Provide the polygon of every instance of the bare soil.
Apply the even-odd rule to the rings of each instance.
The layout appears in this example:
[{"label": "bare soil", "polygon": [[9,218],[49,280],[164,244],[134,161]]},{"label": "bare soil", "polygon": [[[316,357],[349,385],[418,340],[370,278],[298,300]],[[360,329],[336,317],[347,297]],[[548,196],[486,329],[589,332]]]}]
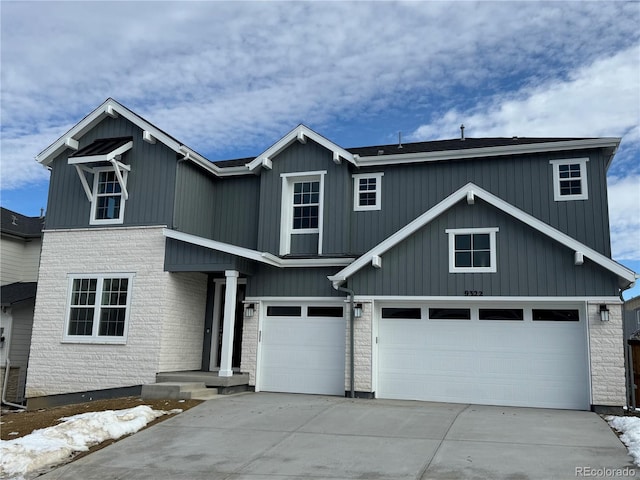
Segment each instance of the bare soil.
[{"label": "bare soil", "polygon": [[[30,411],[2,411],[0,418],[0,439],[9,440],[24,436],[38,429],[54,426],[60,423],[61,418],[83,413],[99,411],[116,410],[131,408],[141,405],[147,405],[156,410],[169,411],[175,409],[187,410],[201,403],[199,400],[172,400],[168,399],[150,400],[143,400],[138,397],[124,397],[120,398],[101,400]],[[91,447],[88,452],[84,452],[74,457],[76,459],[112,444],[118,440],[109,440]],[[152,421],[145,428],[170,418],[177,414],[166,414]]]}]

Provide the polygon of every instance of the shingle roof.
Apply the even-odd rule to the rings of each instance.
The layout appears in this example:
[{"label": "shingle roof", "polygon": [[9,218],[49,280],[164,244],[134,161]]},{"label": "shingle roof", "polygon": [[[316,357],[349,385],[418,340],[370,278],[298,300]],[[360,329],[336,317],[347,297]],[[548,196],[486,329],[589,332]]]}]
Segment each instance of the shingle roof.
[{"label": "shingle roof", "polygon": [[28,217],[0,206],[0,230],[4,233],[26,238],[34,238],[41,237],[44,221],[44,217]]},{"label": "shingle roof", "polygon": [[[478,138],[452,139],[407,143],[403,143],[401,148],[398,144],[379,145],[345,148],[348,152],[364,157],[433,152],[471,149],[480,148],[500,147],[544,143],[584,140],[586,138],[552,137],[490,137],[488,138]],[[217,161],[212,162],[220,168],[226,168],[242,166],[252,161],[255,157]]]},{"label": "shingle roof", "polygon": [[10,306],[15,304],[35,297],[36,295],[37,282],[17,282],[0,287],[0,302],[2,306]]},{"label": "shingle roof", "polygon": [[374,146],[368,146],[349,148],[345,149],[350,152],[362,156],[392,155],[467,149],[511,146],[528,144],[545,143],[578,140],[585,140],[582,138],[559,138],[555,137],[545,138],[537,137],[533,138],[529,137],[494,137],[492,138],[479,138],[451,139],[409,143],[403,143],[401,147],[397,144]]}]

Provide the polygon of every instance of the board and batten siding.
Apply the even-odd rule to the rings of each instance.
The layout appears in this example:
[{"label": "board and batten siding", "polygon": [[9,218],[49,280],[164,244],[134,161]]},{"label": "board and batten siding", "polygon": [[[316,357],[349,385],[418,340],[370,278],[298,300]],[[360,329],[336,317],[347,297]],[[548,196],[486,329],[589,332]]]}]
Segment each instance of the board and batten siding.
[{"label": "board and batten siding", "polygon": [[166,242],[164,267],[165,271],[176,272],[187,272],[191,271],[206,272],[223,272],[226,270],[237,270],[244,275],[251,274],[255,271],[255,262],[238,256],[229,254],[170,238],[166,238]]},{"label": "board and batten siding", "polygon": [[[349,184],[351,177],[348,168],[343,164],[337,165],[332,160],[332,153],[309,138],[306,144],[294,143],[272,159],[273,170],[263,170],[260,175],[259,224],[257,248],[262,251],[278,254],[280,245],[282,190],[282,174],[302,172],[326,171],[324,178],[323,233],[323,243],[322,254],[327,255],[343,253],[349,242],[348,235],[349,212],[352,207],[352,200],[347,200],[352,193]],[[317,243],[298,239],[292,243],[292,254],[294,246],[297,254],[317,254]]]},{"label": "board and batten siding", "polygon": [[[97,139],[129,136],[133,136],[133,148],[123,155],[123,163],[131,166],[127,181],[127,188],[130,198],[126,201],[123,226],[162,225],[171,225],[173,211],[176,164],[177,160],[176,153],[161,143],[150,144],[142,140],[142,129],[122,117],[116,118],[107,117],[82,137],[79,141],[80,148],[87,146]],[[52,161],[46,225],[47,229],[79,228],[90,227],[91,204],[85,194],[80,180],[74,166],[67,163],[68,157],[75,151],[68,149]],[[93,179],[91,175],[87,175],[88,186],[93,187]]]},{"label": "board and batten siding", "polygon": [[345,297],[344,293],[334,289],[327,277],[336,273],[341,267],[303,268],[282,268],[260,265],[256,269],[256,274],[247,279],[246,297]]},{"label": "board and batten siding", "polygon": [[[606,256],[610,256],[609,227],[607,204],[605,159],[598,150],[579,152],[564,152],[463,160],[395,165],[388,165],[378,168],[369,167],[357,173],[384,172],[382,183],[382,209],[378,211],[351,212],[351,252],[362,254],[392,234],[466,184],[472,182],[518,208],[569,235]],[[550,160],[589,157],[587,164],[588,200],[554,202],[553,185],[553,172]]]},{"label": "board and batten siding", "polygon": [[[477,198],[474,206],[462,201],[387,252],[382,255],[382,268],[378,269],[368,266],[356,273],[349,281],[349,286],[360,295],[462,296],[467,291],[481,292],[485,296],[618,296],[618,286],[616,276],[585,258],[584,265],[574,266],[574,251]],[[445,230],[451,228],[499,227],[496,237],[497,273],[449,273],[449,251],[448,236]]]}]

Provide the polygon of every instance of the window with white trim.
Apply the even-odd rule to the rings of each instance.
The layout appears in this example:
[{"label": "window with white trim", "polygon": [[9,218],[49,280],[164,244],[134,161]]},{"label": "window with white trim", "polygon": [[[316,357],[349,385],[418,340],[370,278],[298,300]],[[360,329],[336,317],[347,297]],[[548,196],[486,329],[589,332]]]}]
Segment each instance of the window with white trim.
[{"label": "window with white trim", "polygon": [[[115,171],[112,167],[94,169],[94,179],[91,209],[91,224],[115,224],[123,222],[124,216],[125,199]],[[128,173],[125,169],[121,171],[122,178],[126,187]]]},{"label": "window with white trim", "polygon": [[445,230],[449,238],[449,273],[494,273],[497,271],[496,258],[496,233],[499,229],[495,227],[490,228],[450,229]]},{"label": "window with white trim", "polygon": [[368,174],[356,174],[352,176],[354,180],[354,211],[381,210],[381,186],[383,173],[372,173]]},{"label": "window with white trim", "polygon": [[73,342],[118,343],[126,343],[133,274],[110,274],[108,275],[87,275],[73,276],[69,278],[69,293],[64,336],[64,340]]},{"label": "window with white trim", "polygon": [[313,172],[298,172],[281,174],[282,180],[282,198],[280,244],[279,255],[286,255],[290,253],[291,247],[291,235],[318,234],[318,254],[322,254],[323,202],[324,178],[326,171],[315,171]]},{"label": "window with white trim", "polygon": [[571,159],[555,160],[549,161],[553,169],[554,195],[554,200],[557,201],[583,200],[588,199],[587,174],[587,166],[588,158]]},{"label": "window with white trim", "polygon": [[314,181],[299,181],[293,183],[293,205],[292,230],[317,230],[319,222],[320,193],[319,195],[320,180]]}]

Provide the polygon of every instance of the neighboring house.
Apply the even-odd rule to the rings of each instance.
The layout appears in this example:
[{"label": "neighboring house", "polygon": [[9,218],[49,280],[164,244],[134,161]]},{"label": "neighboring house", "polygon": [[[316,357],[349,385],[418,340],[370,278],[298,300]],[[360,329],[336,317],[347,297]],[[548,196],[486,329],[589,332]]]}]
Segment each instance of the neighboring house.
[{"label": "neighboring house", "polygon": [[4,388],[7,361],[9,361],[9,376],[6,384],[5,399],[13,403],[20,403],[24,401],[25,384],[29,354],[41,247],[44,217],[27,217],[16,212],[0,207],[0,367],[0,387]]},{"label": "neighboring house", "polygon": [[605,175],[621,139],[612,138],[469,138],[346,149],[304,126],[298,126],[255,158],[212,162],[110,98],[37,156],[38,161],[52,170],[27,388],[30,403],[54,395],[121,393],[133,387],[154,382],[158,372],[210,370],[223,377],[245,371],[254,390],[342,395],[346,392],[368,397],[577,409],[623,406],[626,399],[620,292],[635,282],[636,274],[611,259]]}]

